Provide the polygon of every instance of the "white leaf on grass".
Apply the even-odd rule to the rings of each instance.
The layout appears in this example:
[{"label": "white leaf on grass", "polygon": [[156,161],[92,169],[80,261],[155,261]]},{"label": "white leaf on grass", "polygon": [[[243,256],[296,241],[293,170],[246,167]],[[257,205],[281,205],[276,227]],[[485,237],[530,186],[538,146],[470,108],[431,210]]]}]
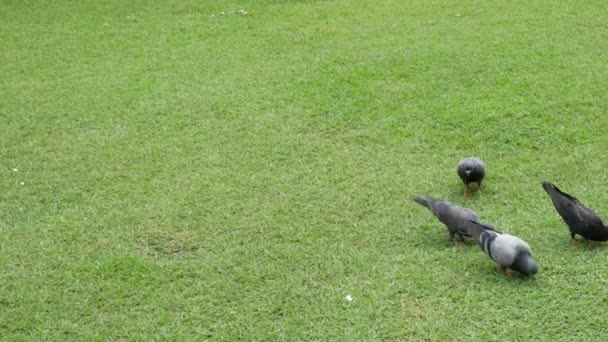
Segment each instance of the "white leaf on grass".
[{"label": "white leaf on grass", "polygon": [[352,294],[351,296],[350,294],[346,296],[345,299],[346,300],[350,302],[354,301],[353,300]]}]

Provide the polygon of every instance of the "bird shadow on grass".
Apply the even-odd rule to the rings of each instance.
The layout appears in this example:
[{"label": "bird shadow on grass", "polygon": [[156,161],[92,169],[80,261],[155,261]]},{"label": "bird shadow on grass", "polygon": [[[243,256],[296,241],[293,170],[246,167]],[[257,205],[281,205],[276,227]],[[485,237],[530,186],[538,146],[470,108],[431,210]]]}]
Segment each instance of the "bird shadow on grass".
[{"label": "bird shadow on grass", "polygon": [[572,240],[568,241],[569,246],[573,248],[581,249],[594,250],[599,249],[597,250],[603,249],[608,247],[608,243],[606,242],[592,242],[590,245],[586,240],[580,239],[575,239],[576,242],[572,242]]},{"label": "bird shadow on grass", "polygon": [[478,248],[476,243],[472,238],[467,238],[463,241],[458,240],[457,244],[455,244],[449,239],[449,235],[444,226],[421,225],[419,228],[421,232],[433,232],[431,233],[420,233],[416,232],[417,238],[410,240],[414,247],[423,247],[429,250],[443,250],[451,248],[463,248],[476,247]]},{"label": "bird shadow on grass", "polygon": [[602,250],[608,247],[608,242],[593,242],[590,246],[587,241],[579,237],[577,237],[574,241],[568,236],[567,238],[563,236],[559,235],[555,235],[555,237],[545,243],[551,245],[555,248],[565,252],[576,250],[584,251],[585,250],[589,251],[598,250]]},{"label": "bird shadow on grass", "polygon": [[505,273],[498,267],[493,266],[483,269],[487,274],[488,280],[498,283],[502,283],[525,284],[536,285],[538,280],[539,274],[529,276],[521,274],[515,271],[509,274]]},{"label": "bird shadow on grass", "polygon": [[464,195],[464,188],[462,184],[456,184],[450,189],[449,196],[448,200],[457,202],[466,207],[466,202],[473,202],[482,201],[486,198],[491,198],[494,194],[493,190],[488,188],[483,184],[480,190],[472,193],[467,196]]}]

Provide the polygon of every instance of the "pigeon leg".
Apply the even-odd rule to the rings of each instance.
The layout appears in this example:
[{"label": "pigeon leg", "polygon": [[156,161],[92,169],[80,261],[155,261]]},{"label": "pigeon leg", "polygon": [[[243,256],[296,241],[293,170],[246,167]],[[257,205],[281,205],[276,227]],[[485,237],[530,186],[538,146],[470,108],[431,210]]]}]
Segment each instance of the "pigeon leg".
[{"label": "pigeon leg", "polygon": [[575,246],[579,246],[579,243],[574,237],[571,241],[571,245]]},{"label": "pigeon leg", "polygon": [[455,247],[455,248],[463,246],[463,242],[460,240],[458,240],[454,239],[453,242],[453,247]]},{"label": "pigeon leg", "polygon": [[511,277],[512,273],[512,270],[510,268],[502,266],[500,266],[500,272],[504,274],[505,276],[510,277]]},{"label": "pigeon leg", "polygon": [[591,240],[587,240],[587,245],[588,247],[592,247],[593,245],[593,241]]},{"label": "pigeon leg", "polygon": [[464,183],[464,197],[466,198],[470,197],[471,193],[471,189],[470,189],[468,184]]}]

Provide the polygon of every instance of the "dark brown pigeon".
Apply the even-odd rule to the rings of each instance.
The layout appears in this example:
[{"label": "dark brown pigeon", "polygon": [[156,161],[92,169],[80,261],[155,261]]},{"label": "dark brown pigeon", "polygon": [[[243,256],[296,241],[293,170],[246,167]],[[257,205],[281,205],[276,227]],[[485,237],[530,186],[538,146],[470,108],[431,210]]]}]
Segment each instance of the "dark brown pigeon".
[{"label": "dark brown pigeon", "polygon": [[581,235],[590,245],[595,241],[604,241],[608,240],[608,227],[605,226],[601,218],[590,209],[586,207],[576,198],[562,191],[553,184],[545,181],[541,183],[543,188],[549,195],[557,211],[569,228],[571,234],[572,242],[576,244],[575,234]]},{"label": "dark brown pigeon", "polygon": [[463,182],[465,187],[464,194],[465,198],[469,196],[471,192],[475,192],[479,190],[481,186],[483,180],[485,176],[485,163],[481,160],[475,157],[469,157],[461,160],[458,164],[457,169],[457,173]]}]

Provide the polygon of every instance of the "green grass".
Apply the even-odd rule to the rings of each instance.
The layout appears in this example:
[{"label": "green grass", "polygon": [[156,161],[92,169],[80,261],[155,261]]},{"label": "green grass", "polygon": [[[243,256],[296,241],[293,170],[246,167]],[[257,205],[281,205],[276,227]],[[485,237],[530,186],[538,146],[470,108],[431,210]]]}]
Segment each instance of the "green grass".
[{"label": "green grass", "polygon": [[[4,1],[0,2],[0,338],[4,340],[174,340],[247,341],[280,340],[408,341],[603,340],[606,334],[608,247],[571,248],[567,231],[538,182],[551,180],[608,218],[605,163],[608,120],[608,56],[607,3],[603,1],[274,1]],[[541,270],[534,279],[505,278],[477,246],[451,249],[444,226],[410,198],[424,192],[475,209],[486,221],[531,243]],[[489,164],[485,193],[465,200],[454,168],[459,158],[476,154]]]}]

